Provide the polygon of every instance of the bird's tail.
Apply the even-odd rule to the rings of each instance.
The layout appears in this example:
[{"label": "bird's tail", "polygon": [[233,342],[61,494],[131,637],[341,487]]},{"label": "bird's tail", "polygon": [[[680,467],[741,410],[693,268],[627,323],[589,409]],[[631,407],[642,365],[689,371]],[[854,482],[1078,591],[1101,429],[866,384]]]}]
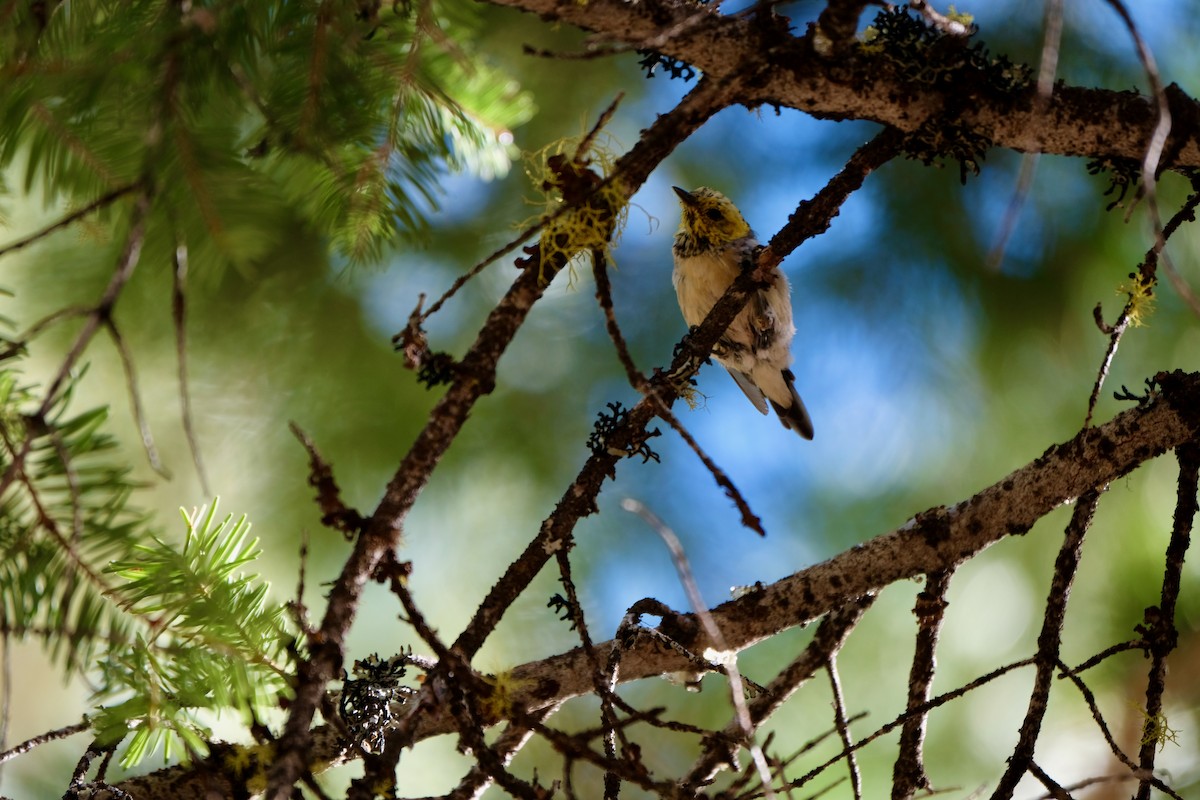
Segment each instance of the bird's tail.
[{"label": "bird's tail", "polygon": [[782,375],[791,395],[790,404],[786,407],[770,399],[770,403],[784,427],[795,431],[806,440],[812,440],[814,436],[813,424],[805,406],[794,386],[794,376],[790,369],[784,369]]}]

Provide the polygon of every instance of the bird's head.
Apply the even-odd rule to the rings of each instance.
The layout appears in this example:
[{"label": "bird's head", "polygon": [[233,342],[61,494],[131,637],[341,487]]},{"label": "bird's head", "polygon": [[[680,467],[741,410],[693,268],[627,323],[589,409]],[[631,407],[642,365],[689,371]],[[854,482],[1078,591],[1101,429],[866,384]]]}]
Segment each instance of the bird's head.
[{"label": "bird's head", "polygon": [[705,186],[690,192],[677,187],[672,187],[680,199],[682,210],[680,232],[688,234],[696,239],[706,241],[711,247],[721,247],[751,234],[750,227],[734,204],[723,194]]}]

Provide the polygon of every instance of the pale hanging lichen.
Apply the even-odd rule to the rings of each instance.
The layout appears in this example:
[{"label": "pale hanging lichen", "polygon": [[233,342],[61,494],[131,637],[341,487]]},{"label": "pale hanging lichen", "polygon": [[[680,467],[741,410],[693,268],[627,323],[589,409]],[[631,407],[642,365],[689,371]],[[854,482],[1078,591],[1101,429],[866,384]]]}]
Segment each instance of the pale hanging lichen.
[{"label": "pale hanging lichen", "polygon": [[538,219],[544,221],[539,240],[539,280],[546,285],[565,265],[570,271],[570,282],[576,281],[575,264],[596,250],[611,262],[611,248],[619,240],[628,216],[628,190],[613,174],[619,148],[611,136],[599,129],[608,117],[607,112],[599,124],[586,134],[556,141],[529,155],[526,160],[526,172],[542,196],[534,203],[543,207]]}]

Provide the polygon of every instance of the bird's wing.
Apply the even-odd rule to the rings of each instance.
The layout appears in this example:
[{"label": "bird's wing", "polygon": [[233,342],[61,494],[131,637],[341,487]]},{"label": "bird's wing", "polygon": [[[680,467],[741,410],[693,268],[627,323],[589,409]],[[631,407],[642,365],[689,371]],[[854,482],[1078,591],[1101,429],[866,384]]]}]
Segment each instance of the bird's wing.
[{"label": "bird's wing", "polygon": [[767,414],[767,402],[763,393],[753,382],[749,375],[740,371],[726,368],[737,384],[759,412],[763,414]]},{"label": "bird's wing", "polygon": [[752,296],[746,306],[746,316],[753,350],[761,350],[771,347],[778,335],[778,328],[775,314],[769,303],[769,299],[766,292],[760,290]]}]

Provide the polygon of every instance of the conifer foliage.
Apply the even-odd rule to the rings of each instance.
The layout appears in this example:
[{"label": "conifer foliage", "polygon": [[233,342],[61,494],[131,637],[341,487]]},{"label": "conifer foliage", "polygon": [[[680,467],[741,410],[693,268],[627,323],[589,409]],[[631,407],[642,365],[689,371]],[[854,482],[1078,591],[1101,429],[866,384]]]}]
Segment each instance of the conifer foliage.
[{"label": "conifer foliage", "polygon": [[[1200,783],[1200,769],[1165,770],[1161,753],[1196,716],[1195,689],[1167,668],[1196,653],[1194,572],[1185,570],[1200,484],[1200,373],[1193,353],[1168,342],[1142,390],[1112,393],[1109,378],[1126,333],[1153,318],[1193,326],[1200,302],[1166,249],[1200,206],[1200,104],[1162,78],[1122,0],[1107,0],[1136,49],[1147,94],[1055,82],[1063,4],[1049,0],[1039,66],[996,55],[969,14],[922,1],[864,18],[867,2],[828,0],[803,21],[770,1],[731,11],[705,0],[491,0],[485,13],[456,0],[0,1],[0,222],[37,215],[40,223],[0,237],[0,302],[20,310],[0,326],[0,765],[86,732],[59,784],[67,798],[327,797],[331,766],[349,798],[396,797],[414,745],[449,734],[471,765],[446,780],[448,796],[728,798],[735,800],[824,792],[909,799],[944,790],[945,751],[930,745],[932,730],[958,748],[958,710],[1015,674],[1024,676],[1020,712],[982,758],[992,798],[1008,800],[1034,785],[1056,799],[1096,785],[1179,799]],[[1021,439],[1030,403],[994,399],[1012,383],[1036,382],[1038,405],[1071,405],[1000,469],[982,441],[958,442],[933,481],[958,481],[981,461],[985,488],[920,506],[933,489],[827,492],[809,467],[810,486],[771,487],[778,508],[764,510],[691,428],[707,385],[697,379],[731,326],[799,246],[824,235],[886,168],[950,165],[969,188],[993,167],[997,150],[1091,158],[1078,172],[1109,173],[1120,195],[1109,207],[1145,208],[1149,225],[1095,271],[1125,304],[1111,323],[1097,304],[1085,370],[1066,363],[1061,334],[1040,352],[1053,367],[979,390],[962,405],[991,405],[972,435]],[[149,426],[142,373],[162,366],[130,343],[146,296],[169,285],[171,385],[197,481],[212,498],[194,420],[188,356],[196,339],[238,349],[243,370],[268,372],[292,340],[363,336],[362,352],[307,359],[300,379],[253,394],[254,424],[215,422],[252,442],[290,426],[271,402],[333,384],[381,351],[390,367],[341,390],[325,429],[339,430],[354,403],[371,409],[367,435],[331,443],[291,423],[321,524],[339,556],[310,571],[307,537],[287,541],[302,565],[291,590],[265,580],[277,543],[210,499],[167,523],[145,509],[143,489],[169,475]],[[790,197],[786,223],[764,234],[701,325],[667,334],[653,297],[625,308],[636,270],[609,273],[636,194],[700,128],[729,108],[873,122],[814,195]],[[541,213],[481,261],[415,293],[389,349],[361,318],[333,319],[348,303],[328,281],[435,237],[447,177],[503,178],[518,155],[511,132],[533,119],[534,99],[487,54],[486,15],[514,23],[508,47],[530,31],[578,50],[523,47],[524,56],[586,64],[624,57],[622,79],[687,92],[659,110],[615,97],[595,100],[591,126],[526,149]],[[707,489],[748,532],[825,530],[826,560],[735,589],[726,603],[705,606],[682,540],[653,510],[660,499],[677,514]],[[596,622],[581,540],[600,528],[614,542],[632,523],[613,519],[606,488],[629,476],[649,496],[619,504],[664,543],[690,607],[681,611],[644,592],[608,631]],[[1035,589],[1020,595],[1041,630],[964,668],[945,631],[961,631],[963,577],[999,543],[1028,545]],[[92,690],[84,720],[8,746],[9,644],[41,643],[59,670]],[[1158,518],[1122,543],[1154,568],[1131,592],[1091,591],[1086,562],[1115,485],[1155,461],[1168,464],[1171,491],[1138,485]],[[327,304],[259,342],[229,319],[271,310],[233,303],[189,327],[195,300],[232,274],[251,286],[283,274],[289,295],[320,295]],[[890,184],[901,221],[889,234],[956,262],[971,231],[958,214],[925,214],[918,180]],[[480,480],[432,481],[477,459],[488,479],[526,481],[535,448],[551,491],[538,525],[509,525],[516,490],[475,509]],[[596,342],[583,321],[549,336],[521,335],[556,283],[582,284],[594,280]],[[918,280],[874,308],[830,318],[896,315],[906,335],[940,313],[943,280]],[[331,450],[371,459],[369,436],[401,449],[373,471],[375,510],[354,508]],[[1080,778],[1047,747],[1067,697],[1100,755]],[[54,282],[53,308],[32,315],[5,285],[7,263],[26,258]],[[1027,305],[1073,320],[1056,277],[1004,308],[1005,325],[1042,330]],[[418,499],[453,494],[453,502],[421,519],[445,563],[403,559]],[[570,386],[506,387],[507,352],[546,384],[556,346],[571,350]],[[557,582],[528,642],[510,631],[549,572]],[[480,651],[507,635],[527,662],[486,673]],[[823,274],[796,285],[804,303],[867,281]],[[237,398],[254,378],[219,364],[208,397]],[[354,652],[351,637],[382,617],[404,630],[400,638],[369,631],[380,652]],[[109,404],[129,407],[141,455],[122,445]],[[468,575],[503,536],[521,537],[509,560]],[[468,302],[461,287],[506,258],[511,267]],[[866,722],[856,699],[883,686],[898,688]],[[895,249],[882,235],[869,260],[881,285]],[[1003,328],[1000,362],[1020,361],[1019,330]],[[56,236],[70,229],[86,242],[61,266]],[[839,553],[845,528],[870,525],[897,518]],[[694,705],[676,684],[718,686],[708,706]],[[87,382],[104,357],[125,391]],[[829,408],[847,398],[841,385],[804,392]],[[764,463],[766,451],[728,422],[725,433]],[[548,110],[604,84],[599,79],[553,97]],[[1003,279],[975,276],[980,309]],[[625,149],[609,129],[632,122],[637,141]],[[662,695],[629,693],[622,685],[646,677]],[[463,430],[487,430],[495,442],[460,445]],[[575,450],[562,450],[560,426],[577,422]],[[722,531],[720,558],[739,551],[735,531]],[[433,573],[439,594],[431,599],[414,588]],[[1017,215],[1029,189],[1024,177],[1010,205]],[[465,597],[469,614],[439,613]],[[508,211],[521,191],[501,183]],[[638,363],[657,344],[662,364]],[[631,343],[653,325],[658,342]],[[989,596],[981,620],[1005,602]],[[802,640],[779,635],[812,624]]]}]

